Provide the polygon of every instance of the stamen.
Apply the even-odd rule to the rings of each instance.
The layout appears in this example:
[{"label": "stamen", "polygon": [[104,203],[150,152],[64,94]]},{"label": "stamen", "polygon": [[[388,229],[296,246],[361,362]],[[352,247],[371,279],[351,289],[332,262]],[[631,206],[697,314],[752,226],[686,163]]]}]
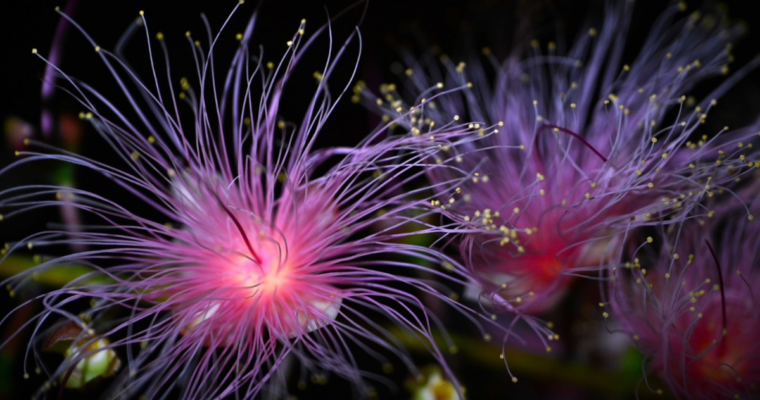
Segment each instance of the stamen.
[{"label": "stamen", "polygon": [[218,194],[209,188],[209,191],[220,206],[231,219],[237,228],[241,235],[252,257],[259,267],[262,268],[262,261],[257,254],[253,249],[251,244],[244,229],[239,221],[233,214],[223,203],[219,197]]},{"label": "stamen", "polygon": [[63,378],[61,382],[60,388],[58,394],[58,400],[63,400],[64,396],[64,389],[68,386],[66,386],[74,371],[77,366],[76,363],[75,365],[68,369],[67,373],[66,374]]},{"label": "stamen", "polygon": [[705,238],[705,243],[706,243],[711,254],[716,264],[718,271],[718,275],[721,295],[722,309],[722,322],[724,333],[727,328],[726,306],[725,297],[724,284],[722,276],[722,270],[718,259],[716,254],[709,241]]},{"label": "stamen", "polygon": [[574,132],[564,128],[555,125],[547,124],[542,124],[537,132],[539,133],[546,129],[551,129],[568,134],[572,136],[577,139],[592,151],[601,159],[605,162],[609,161],[605,157],[589,143],[579,135]]}]

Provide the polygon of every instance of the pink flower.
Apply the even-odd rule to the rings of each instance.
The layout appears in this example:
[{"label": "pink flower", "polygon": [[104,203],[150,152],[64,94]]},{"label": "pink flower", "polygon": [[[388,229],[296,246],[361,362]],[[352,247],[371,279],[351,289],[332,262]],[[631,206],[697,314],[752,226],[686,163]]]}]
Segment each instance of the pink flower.
[{"label": "pink flower", "polygon": [[623,47],[628,35],[632,2],[609,3],[600,27],[587,26],[567,52],[560,52],[552,41],[544,52],[538,40],[517,48],[502,62],[487,49],[483,51],[493,73],[475,56],[458,63],[443,54],[439,63],[428,53],[418,60],[408,56],[407,83],[401,96],[394,85],[382,85],[380,98],[364,91],[370,105],[381,110],[394,122],[423,137],[456,132],[467,136],[442,146],[443,153],[430,157],[434,163],[428,173],[438,196],[433,203],[445,218],[444,232],[458,236],[460,255],[481,287],[481,298],[502,309],[536,314],[549,310],[563,297],[575,276],[602,275],[606,266],[617,263],[623,243],[638,227],[679,222],[689,215],[707,213],[699,203],[735,180],[734,171],[746,171],[742,145],[755,131],[725,132],[729,128],[693,139],[719,97],[756,65],[757,61],[736,73],[702,101],[686,95],[701,80],[729,72],[730,44],[741,30],[718,17],[703,21],[698,13],[680,19],[675,5],[659,17],[637,57],[624,65]]},{"label": "pink flower", "polygon": [[[183,398],[254,398],[265,389],[284,396],[283,377],[296,365],[322,383],[330,373],[347,379],[362,396],[371,391],[366,380],[386,380],[362,369],[352,352],[361,348],[381,366],[399,362],[413,369],[413,361],[386,325],[396,325],[426,341],[435,359],[451,374],[432,336],[439,323],[419,298],[424,293],[467,313],[449,297],[453,292],[436,280],[419,278],[416,271],[425,269],[412,260],[440,263],[447,258],[434,250],[397,239],[431,231],[411,216],[421,206],[413,198],[427,189],[401,190],[406,182],[424,174],[418,158],[398,156],[400,151],[420,148],[421,139],[411,136],[382,137],[379,131],[355,148],[313,149],[315,139],[351,79],[347,79],[337,96],[329,91],[333,70],[354,34],[334,53],[315,83],[313,95],[300,124],[280,120],[278,112],[292,69],[316,35],[305,39],[303,20],[279,63],[254,62],[248,45],[255,18],[238,38],[240,43],[224,80],[213,74],[214,49],[223,39],[218,34],[211,43],[196,43],[192,50],[198,61],[198,81],[182,79],[179,88],[152,76],[143,82],[124,60],[118,47],[114,54],[101,47],[73,21],[69,21],[84,34],[132,106],[125,112],[88,84],[73,78],[49,63],[86,111],[83,115],[115,152],[91,158],[63,151],[37,151],[33,140],[16,165],[49,159],[70,163],[100,173],[122,190],[66,188],[66,196],[54,197],[61,187],[29,185],[0,193],[0,207],[12,210],[3,217],[7,221],[19,213],[64,202],[96,216],[102,223],[73,233],[51,229],[18,242],[10,250],[73,243],[85,245],[88,250],[54,259],[4,283],[16,288],[37,272],[54,266],[89,265],[97,271],[40,297],[46,308],[33,322],[36,339],[62,325],[74,323],[83,333],[61,365],[49,372],[51,382],[85,374],[79,363],[104,351],[121,354],[123,370],[109,394],[123,399],[137,393],[153,398],[178,388]],[[428,275],[459,285],[464,284],[464,270],[449,262],[451,273],[430,270]],[[172,69],[151,52],[155,70]],[[167,51],[161,32],[151,46]],[[386,220],[394,224],[378,232],[369,229]],[[139,200],[144,207],[130,208],[129,196]],[[144,16],[132,28],[148,27]],[[50,327],[49,321],[59,318],[66,320]],[[438,151],[434,142],[427,145],[432,153]],[[80,300],[90,300],[91,307],[82,307]],[[415,225],[415,229],[396,229],[405,225]]]},{"label": "pink flower", "polygon": [[[638,247],[632,256],[642,260],[616,270],[610,286],[613,315],[648,359],[649,369],[664,379],[676,397],[694,399],[748,399],[757,397],[760,380],[760,346],[756,334],[760,327],[760,315],[756,290],[760,285],[760,260],[756,250],[760,244],[760,231],[745,207],[737,201],[719,206],[713,218],[688,221],[673,227],[665,238],[666,243],[657,249]],[[742,200],[753,201],[754,194],[748,190],[741,193]],[[759,204],[756,197],[749,210],[756,210]],[[648,384],[651,390],[659,390]]]}]

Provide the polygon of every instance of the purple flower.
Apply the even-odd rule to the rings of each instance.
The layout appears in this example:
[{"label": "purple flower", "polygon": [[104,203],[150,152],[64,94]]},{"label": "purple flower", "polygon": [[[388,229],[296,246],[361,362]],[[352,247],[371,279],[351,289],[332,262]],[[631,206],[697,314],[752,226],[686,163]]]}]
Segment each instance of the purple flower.
[{"label": "purple flower", "polygon": [[405,95],[397,92],[395,85],[382,85],[380,98],[365,91],[367,100],[385,113],[385,119],[404,126],[413,133],[432,138],[443,132],[467,135],[442,146],[443,153],[435,155],[428,174],[438,197],[433,203],[445,217],[444,232],[459,234],[460,255],[482,287],[481,298],[500,308],[538,314],[553,307],[567,290],[575,275],[603,275],[604,267],[618,262],[621,245],[636,228],[677,222],[689,215],[708,213],[699,203],[746,172],[743,147],[754,132],[726,133],[727,128],[703,136],[699,129],[720,96],[755,66],[755,62],[730,77],[703,101],[686,95],[699,81],[728,73],[731,57],[731,43],[740,33],[739,26],[727,23],[722,15],[702,16],[697,12],[680,19],[678,6],[669,8],[657,21],[637,57],[625,65],[623,49],[628,35],[632,2],[609,3],[601,26],[586,26],[571,49],[564,52],[556,42],[548,42],[545,52],[537,39],[518,47],[502,62],[485,48],[486,67],[477,57],[458,63],[443,54],[438,61],[429,53],[418,60],[407,56]]},{"label": "purple flower", "polygon": [[[760,258],[756,250],[760,244],[760,231],[746,207],[737,201],[728,201],[717,207],[713,218],[692,220],[672,227],[663,238],[666,243],[655,249],[651,246],[636,247],[631,256],[640,261],[625,264],[626,268],[617,269],[610,284],[612,311],[626,334],[634,339],[637,346],[648,358],[649,369],[663,379],[678,398],[701,399],[742,399],[757,398],[760,381],[760,346],[756,334],[760,327],[757,290],[760,285]],[[755,212],[760,204],[756,199],[757,185],[753,190],[743,191],[741,198],[752,202],[748,210]],[[648,384],[650,390],[659,390]]]},{"label": "purple flower", "polygon": [[[162,32],[148,43],[154,75],[143,81],[121,56],[120,47],[113,53],[102,48],[73,21],[69,20],[89,41],[131,106],[125,111],[92,86],[50,65],[85,111],[82,115],[114,150],[102,160],[51,148],[37,151],[43,144],[32,141],[15,166],[38,160],[58,160],[98,172],[144,203],[145,209],[132,210],[113,192],[68,188],[56,199],[61,187],[28,185],[0,193],[5,222],[22,212],[67,203],[96,216],[102,224],[73,232],[50,229],[14,244],[10,250],[74,243],[88,249],[49,261],[3,283],[14,289],[40,271],[55,266],[88,265],[97,271],[40,297],[46,309],[32,322],[36,342],[64,327],[79,334],[68,349],[63,364],[48,372],[51,381],[92,378],[82,363],[102,354],[122,356],[122,370],[110,392],[119,399],[139,392],[151,398],[178,388],[184,398],[251,398],[265,390],[282,396],[284,375],[295,365],[321,383],[332,373],[349,380],[362,397],[370,391],[366,380],[388,381],[362,369],[351,351],[361,348],[385,368],[398,361],[413,369],[413,362],[388,327],[397,325],[426,342],[437,361],[451,374],[432,336],[439,322],[419,299],[420,293],[434,296],[464,312],[449,296],[453,293],[438,281],[417,277],[420,267],[413,259],[437,263],[447,259],[436,251],[397,239],[432,230],[415,219],[421,203],[412,199],[426,189],[402,190],[403,185],[424,173],[419,158],[399,156],[402,151],[421,148],[421,139],[413,136],[384,137],[380,130],[354,148],[314,149],[314,141],[351,79],[336,96],[329,89],[334,67],[356,35],[331,52],[325,67],[316,77],[314,92],[300,124],[283,121],[278,115],[290,74],[306,49],[325,27],[308,39],[303,20],[278,63],[266,63],[248,47],[255,17],[238,37],[239,45],[224,80],[214,74],[214,49],[229,39],[217,34],[209,44],[187,37],[197,61],[197,79],[182,79],[178,88],[154,71],[172,71]],[[450,273],[431,271],[427,274],[453,284],[464,284],[464,270],[449,262]],[[148,27],[143,14],[128,32]],[[379,231],[370,230],[385,221],[395,222]],[[83,299],[89,300],[92,307],[81,309]],[[437,151],[437,142],[430,142],[430,152]]]}]

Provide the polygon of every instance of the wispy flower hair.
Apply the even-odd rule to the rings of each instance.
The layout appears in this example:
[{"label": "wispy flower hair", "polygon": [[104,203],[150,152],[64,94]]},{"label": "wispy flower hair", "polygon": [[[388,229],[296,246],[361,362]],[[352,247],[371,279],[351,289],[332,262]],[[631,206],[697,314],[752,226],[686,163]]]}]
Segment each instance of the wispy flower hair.
[{"label": "wispy flower hair", "polygon": [[474,55],[464,62],[454,62],[446,55],[407,56],[406,83],[400,93],[393,84],[380,86],[380,98],[365,90],[366,102],[386,113],[385,119],[403,125],[413,133],[433,138],[440,132],[458,131],[467,136],[442,147],[443,153],[431,158],[430,178],[438,196],[432,204],[445,216],[444,232],[460,234],[459,248],[468,268],[482,286],[481,298],[498,308],[535,314],[549,310],[565,293],[573,276],[595,274],[601,278],[607,266],[617,263],[626,237],[640,227],[678,222],[691,214],[708,212],[699,203],[741,175],[747,169],[742,146],[753,133],[727,134],[728,128],[697,138],[699,128],[722,95],[755,66],[755,62],[730,77],[702,101],[687,96],[690,90],[706,78],[728,73],[732,42],[741,32],[740,26],[728,23],[722,14],[701,16],[698,11],[684,18],[678,16],[681,6],[670,7],[658,18],[637,57],[627,65],[623,59],[633,2],[607,2],[601,26],[586,25],[568,51],[555,42],[549,42],[545,52],[537,40],[518,45],[504,61],[498,60],[487,47],[483,52],[486,66]]},{"label": "wispy flower hair", "polygon": [[[445,371],[450,372],[432,336],[439,323],[419,299],[419,292],[435,296],[452,305],[451,290],[436,281],[417,277],[418,260],[437,263],[446,258],[433,250],[398,240],[430,229],[415,219],[421,201],[411,200],[425,189],[401,190],[405,183],[424,173],[419,158],[398,156],[402,150],[421,147],[414,136],[386,136],[380,130],[355,147],[315,149],[314,142],[345,90],[345,85],[336,97],[328,90],[334,68],[359,33],[357,29],[341,46],[335,46],[327,25],[308,38],[303,20],[279,63],[266,63],[248,47],[256,16],[238,36],[239,46],[223,80],[215,73],[214,50],[226,39],[209,33],[206,45],[186,34],[196,61],[197,79],[183,79],[176,88],[163,34],[147,35],[152,77],[143,81],[128,64],[121,51],[128,38],[148,26],[142,12],[112,53],[101,46],[64,13],[60,13],[88,39],[130,105],[127,112],[92,86],[49,64],[63,86],[85,109],[82,115],[112,148],[114,155],[101,160],[50,148],[33,140],[14,167],[38,160],[55,160],[100,172],[147,206],[145,213],[160,214],[164,220],[144,216],[105,191],[35,185],[13,188],[0,193],[5,222],[22,213],[66,202],[101,219],[105,226],[89,226],[73,233],[52,228],[12,244],[10,250],[70,244],[86,246],[87,250],[49,260],[4,282],[14,291],[42,270],[86,264],[96,271],[41,296],[45,310],[27,324],[35,328],[29,354],[50,378],[43,391],[81,371],[81,363],[99,355],[120,356],[125,362],[110,394],[121,398],[140,393],[152,398],[178,389],[183,398],[255,397],[268,387],[277,396],[285,396],[281,383],[293,364],[318,383],[334,373],[352,382],[357,398],[371,393],[366,380],[391,384],[386,378],[361,370],[352,350],[361,349],[386,369],[399,360],[413,370],[412,360],[389,329],[395,325],[423,340]],[[330,51],[300,125],[279,119],[284,89],[298,60],[319,35],[331,38]],[[38,348],[49,332],[71,331],[72,325],[79,329],[63,363],[51,370],[39,359]],[[450,262],[450,272],[430,272],[449,283],[463,285],[464,270]],[[90,300],[90,307],[80,308],[81,300]],[[154,55],[157,43],[162,56]]]},{"label": "wispy flower hair", "polygon": [[[672,226],[660,236],[664,244],[635,247],[631,254],[637,261],[615,271],[610,287],[613,316],[647,358],[648,367],[665,381],[678,398],[701,399],[744,399],[757,398],[760,381],[760,346],[756,334],[760,326],[760,312],[756,290],[760,284],[760,257],[756,250],[760,244],[760,232],[746,206],[737,201],[729,201],[716,207],[717,215],[711,218],[690,220],[682,224]],[[756,189],[743,191],[741,198],[754,202],[749,208],[756,210],[759,204]],[[647,381],[647,387],[653,391],[661,390]]]}]

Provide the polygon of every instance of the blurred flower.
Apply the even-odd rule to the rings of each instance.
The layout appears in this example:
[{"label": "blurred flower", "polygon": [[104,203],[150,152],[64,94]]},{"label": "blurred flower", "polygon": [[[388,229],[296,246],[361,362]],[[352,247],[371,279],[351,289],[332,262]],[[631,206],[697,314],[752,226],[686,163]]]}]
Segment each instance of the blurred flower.
[{"label": "blurred flower", "polygon": [[407,387],[412,393],[412,400],[462,400],[451,381],[446,380],[440,368],[436,366],[429,366],[423,370],[421,375],[414,379],[407,382]]},{"label": "blurred flower", "polygon": [[[623,65],[623,51],[632,12],[632,2],[608,3],[601,27],[585,26],[574,45],[565,52],[556,42],[548,42],[545,53],[537,39],[518,47],[502,62],[487,49],[482,52],[495,73],[483,66],[477,56],[458,64],[446,56],[407,57],[406,83],[400,93],[394,84],[381,85],[379,98],[362,87],[364,101],[385,113],[383,119],[426,138],[437,139],[440,133],[466,135],[441,146],[443,152],[432,157],[428,175],[438,196],[432,203],[445,217],[444,233],[459,234],[460,255],[479,282],[480,301],[496,308],[537,315],[550,309],[563,297],[575,275],[602,275],[606,266],[617,263],[622,245],[631,232],[644,225],[677,223],[692,214],[707,214],[700,202],[736,179],[754,164],[745,162],[744,145],[755,130],[727,134],[728,126],[716,134],[692,139],[719,97],[756,65],[756,61],[729,78],[702,102],[686,95],[700,80],[728,73],[732,42],[741,32],[740,26],[728,23],[723,14],[703,16],[698,11],[685,18],[678,18],[679,6],[670,7],[657,21],[635,60]],[[531,322],[538,332],[541,325]]]},{"label": "blurred flower", "polygon": [[[156,78],[156,70],[172,71],[150,54],[154,75],[142,82],[121,55],[122,40],[114,53],[102,48],[84,33],[132,106],[121,110],[93,87],[54,68],[86,111],[82,115],[114,150],[102,161],[69,152],[37,152],[35,147],[51,148],[33,140],[14,167],[38,160],[59,160],[98,172],[121,187],[121,196],[106,188],[92,190],[44,185],[17,187],[1,193],[0,207],[11,209],[4,219],[45,206],[68,203],[101,219],[105,226],[91,226],[69,233],[52,228],[13,244],[10,251],[73,243],[87,245],[87,250],[47,261],[5,282],[11,290],[52,265],[88,265],[110,280],[101,284],[88,284],[91,273],[41,297],[47,310],[31,321],[38,336],[46,329],[45,321],[58,314],[88,335],[51,374],[51,381],[76,379],[77,385],[93,376],[79,366],[94,356],[88,349],[123,354],[125,365],[109,394],[123,399],[140,392],[150,399],[178,388],[183,398],[253,398],[286,375],[279,367],[295,360],[320,383],[333,373],[347,379],[361,396],[371,392],[365,381],[383,379],[361,370],[351,351],[360,348],[385,367],[397,360],[415,370],[410,355],[379,321],[403,327],[426,344],[447,375],[451,375],[433,338],[433,329],[443,329],[419,298],[420,293],[434,296],[464,312],[449,296],[453,293],[438,281],[416,277],[415,271],[426,270],[409,259],[439,262],[446,258],[430,248],[402,240],[405,236],[430,234],[430,229],[416,217],[421,201],[410,201],[427,189],[402,190],[403,184],[423,174],[418,158],[401,158],[399,152],[421,148],[420,139],[411,135],[380,138],[385,132],[377,132],[355,148],[313,149],[315,139],[346,87],[336,97],[328,90],[332,72],[354,33],[316,76],[316,90],[299,125],[278,118],[283,92],[294,66],[314,38],[306,39],[304,19],[279,63],[264,62],[250,54],[248,45],[255,19],[236,37],[240,42],[225,79],[213,76],[213,47],[227,39],[222,32],[205,44],[188,35],[197,64],[198,81],[182,78],[178,88]],[[431,271],[434,277],[463,285],[464,269],[449,262],[449,272]],[[126,35],[148,28],[143,12]],[[126,192],[144,204],[143,209],[132,211]],[[155,34],[160,50],[168,53],[162,32]],[[70,311],[89,298],[91,306],[80,313]],[[394,225],[372,232],[384,220],[394,221]],[[416,229],[396,229],[402,224],[421,224]],[[437,142],[428,143],[430,152],[437,152]]]},{"label": "blurred flower", "polygon": [[[735,201],[717,208],[718,217],[689,221],[670,230],[667,245],[646,251],[640,248],[632,255],[644,261],[616,271],[610,286],[613,310],[624,331],[649,359],[649,369],[663,378],[678,398],[701,399],[744,399],[757,398],[760,381],[760,342],[756,339],[760,326],[760,313],[756,291],[760,284],[760,258],[756,250],[760,245],[760,229],[744,206]],[[742,198],[750,201],[757,193],[743,192]],[[755,201],[750,209],[756,210],[760,202]],[[648,385],[653,392],[662,390]]]},{"label": "blurred flower", "polygon": [[33,126],[20,118],[13,116],[8,116],[4,122],[4,128],[6,139],[13,150],[23,150],[25,141],[31,138],[35,134],[35,130]]},{"label": "blurred flower", "polygon": [[[10,146],[18,156],[32,140],[38,139],[35,128],[30,124],[17,117],[6,117],[5,124],[5,133]],[[77,151],[81,143],[83,127],[80,120],[65,112],[60,114],[56,131],[60,134],[55,138],[62,144],[63,148],[69,151]],[[59,196],[67,196],[66,187],[74,186],[74,179],[73,166],[68,164],[52,166],[38,164],[38,170],[34,172],[34,177],[46,177],[45,183],[53,181],[63,189],[59,192]],[[78,231],[81,224],[80,210],[68,203],[60,205],[60,212],[68,230],[73,231]],[[84,250],[81,244],[72,244],[72,248],[78,251]],[[45,140],[50,141],[51,137],[44,137]]]},{"label": "blurred flower", "polygon": [[61,113],[58,122],[58,131],[60,135],[60,141],[65,149],[72,152],[77,152],[81,144],[83,133],[83,125],[81,122],[81,117],[80,120],[68,113]]},{"label": "blurred flower", "polygon": [[[46,139],[50,138],[54,131],[53,114],[49,108],[50,103],[56,91],[56,80],[59,76],[56,66],[63,52],[65,39],[71,27],[68,19],[61,19],[58,24],[52,41],[51,50],[47,57],[48,63],[46,67],[41,90],[41,99],[43,103],[40,120],[40,124],[42,136]],[[59,127],[61,138],[64,142],[64,147],[72,151],[76,151],[79,135],[75,133],[80,131],[64,118],[69,114],[63,114],[59,123]],[[66,15],[73,16],[78,6],[79,0],[68,0],[63,8]],[[77,131],[72,133],[72,128]]]}]

